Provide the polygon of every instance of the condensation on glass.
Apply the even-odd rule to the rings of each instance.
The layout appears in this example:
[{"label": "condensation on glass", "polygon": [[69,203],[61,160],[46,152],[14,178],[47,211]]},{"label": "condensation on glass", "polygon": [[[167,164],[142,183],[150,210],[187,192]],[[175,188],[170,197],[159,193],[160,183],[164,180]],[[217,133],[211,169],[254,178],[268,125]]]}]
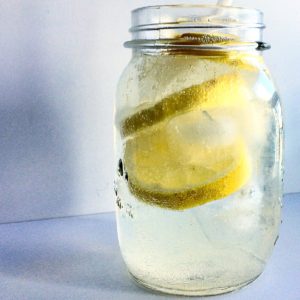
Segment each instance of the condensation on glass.
[{"label": "condensation on glass", "polygon": [[118,234],[121,252],[130,274],[142,286],[168,293],[186,295],[211,295],[228,292],[250,283],[261,274],[277,240],[280,221],[282,190],[282,121],[280,103],[273,81],[261,53],[270,47],[262,41],[263,15],[260,11],[241,8],[199,5],[195,6],[158,6],[141,8],[132,12],[132,40],[124,44],[132,50],[132,58],[123,73],[119,82],[115,110],[115,186]]}]

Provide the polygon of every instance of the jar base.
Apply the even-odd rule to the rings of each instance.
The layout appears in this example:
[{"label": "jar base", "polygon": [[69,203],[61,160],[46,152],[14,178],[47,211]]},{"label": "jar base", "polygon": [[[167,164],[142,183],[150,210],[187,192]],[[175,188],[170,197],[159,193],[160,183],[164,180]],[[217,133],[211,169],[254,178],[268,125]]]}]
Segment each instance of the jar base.
[{"label": "jar base", "polygon": [[211,296],[229,293],[240,289],[248,285],[257,279],[260,275],[260,274],[253,278],[237,285],[217,288],[208,289],[190,290],[185,290],[160,286],[151,284],[140,279],[136,277],[131,273],[129,272],[130,277],[131,277],[136,285],[142,288],[155,293],[159,293],[166,294],[184,296]]}]

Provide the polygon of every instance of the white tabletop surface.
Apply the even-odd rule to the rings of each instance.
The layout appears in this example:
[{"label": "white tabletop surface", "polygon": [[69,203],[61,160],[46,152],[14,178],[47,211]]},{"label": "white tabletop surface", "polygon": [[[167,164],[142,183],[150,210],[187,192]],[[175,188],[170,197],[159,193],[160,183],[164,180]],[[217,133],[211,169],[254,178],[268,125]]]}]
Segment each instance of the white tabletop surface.
[{"label": "white tabletop surface", "polygon": [[[10,300],[19,299],[23,300],[32,299],[99,299],[103,300],[122,299],[134,300],[153,299],[184,299],[180,297],[153,294],[138,287],[129,279],[119,251],[116,232],[116,226],[113,212],[104,214],[7,224],[0,225],[0,299]],[[272,256],[264,272],[255,282],[239,291],[224,295],[208,298],[215,300],[247,299],[256,300],[296,300],[300,298],[300,194],[285,196],[283,214],[283,221],[279,239]]]}]

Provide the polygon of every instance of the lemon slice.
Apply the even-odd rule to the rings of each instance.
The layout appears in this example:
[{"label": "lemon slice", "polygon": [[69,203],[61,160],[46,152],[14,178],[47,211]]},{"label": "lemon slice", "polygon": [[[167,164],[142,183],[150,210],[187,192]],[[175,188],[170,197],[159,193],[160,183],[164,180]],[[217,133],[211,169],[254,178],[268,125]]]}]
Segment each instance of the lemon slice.
[{"label": "lemon slice", "polygon": [[149,204],[176,210],[186,209],[226,197],[240,189],[249,179],[251,171],[247,147],[242,137],[239,121],[237,117],[239,110],[243,111],[249,99],[249,90],[242,77],[239,73],[231,73],[172,94],[150,108],[142,110],[125,120],[122,125],[122,136],[128,136],[125,146],[124,161],[128,176],[128,182],[131,193],[141,200]]},{"label": "lemon slice", "polygon": [[182,45],[186,44],[191,45],[202,45],[221,44],[228,44],[231,42],[236,42],[240,41],[238,36],[232,35],[233,34],[212,33],[184,33],[184,34],[177,36],[177,40],[179,40],[174,43],[177,44]]},{"label": "lemon slice", "polygon": [[231,106],[243,102],[249,94],[249,90],[247,89],[243,79],[238,72],[234,72],[203,83],[199,85],[194,85],[188,88],[182,90],[176,93],[166,97],[153,106],[139,111],[121,122],[121,133],[123,137],[131,135],[141,130],[163,121],[169,118],[200,107],[204,110],[208,110],[215,107]]},{"label": "lemon slice", "polygon": [[[225,49],[217,48],[213,49],[205,48],[201,48],[195,49],[191,46],[206,46],[210,45],[231,47],[244,46],[250,45],[240,40],[238,36],[230,34],[218,33],[200,33],[185,33],[181,35],[176,36],[175,42],[172,43],[175,45],[188,46],[190,47],[184,47],[172,49],[168,49],[167,54],[173,54],[192,55],[205,57],[207,59],[212,59],[219,62],[219,63],[224,64],[235,66],[243,70],[254,71],[258,71],[258,65],[262,64],[263,60],[262,56],[255,54],[246,53],[239,51],[234,50],[226,51]],[[257,46],[257,44],[252,42],[253,46]]]},{"label": "lemon slice", "polygon": [[[137,198],[149,204],[175,210],[182,210],[203,204],[214,200],[221,199],[236,191],[247,182],[250,174],[250,165],[245,145],[234,130],[225,130],[218,120],[221,116],[221,112],[212,114],[214,116],[207,116],[206,112],[199,111],[186,114],[168,122],[154,126],[150,129],[145,130],[134,138],[127,141],[125,149],[124,161],[129,177],[129,189]],[[189,129],[193,130],[189,137],[186,133]],[[199,125],[200,131],[196,130]]]}]

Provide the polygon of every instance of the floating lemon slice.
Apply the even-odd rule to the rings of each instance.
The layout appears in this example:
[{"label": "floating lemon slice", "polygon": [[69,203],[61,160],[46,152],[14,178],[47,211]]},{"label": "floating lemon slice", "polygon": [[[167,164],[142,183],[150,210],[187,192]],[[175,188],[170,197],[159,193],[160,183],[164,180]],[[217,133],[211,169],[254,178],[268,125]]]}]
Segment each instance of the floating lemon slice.
[{"label": "floating lemon slice", "polygon": [[[253,45],[253,47],[257,47],[257,43],[248,43],[241,41],[239,37],[231,34],[217,33],[203,33],[186,33],[177,36],[171,44],[182,46],[186,46],[188,47],[171,48],[165,53],[171,54],[192,55],[205,57],[205,59],[211,59],[220,63],[235,66],[242,70],[245,70],[253,72],[258,70],[258,65],[263,63],[263,59],[262,56],[255,54],[244,53],[240,51],[232,50],[237,47],[244,47]],[[216,46],[216,48],[195,48],[192,47],[202,46]],[[221,48],[222,46],[231,47],[233,49],[229,51]]]},{"label": "floating lemon slice", "polygon": [[211,33],[184,33],[184,34],[177,36],[177,41],[175,41],[175,44],[184,45],[186,44],[191,45],[199,45],[224,44],[228,45],[228,43],[233,42],[240,42],[239,37],[231,34]]},{"label": "floating lemon slice", "polygon": [[247,148],[238,130],[235,115],[230,113],[231,108],[235,111],[247,103],[247,88],[239,74],[233,73],[186,89],[167,97],[152,107],[141,111],[125,120],[122,127],[124,136],[132,135],[127,140],[125,147],[124,160],[128,176],[129,189],[137,198],[151,205],[155,205],[165,208],[179,210],[190,208],[215,200],[224,198],[240,189],[247,181],[251,172]]},{"label": "floating lemon slice", "polygon": [[246,87],[243,78],[236,72],[232,73],[221,76],[216,79],[205,82],[199,85],[195,85],[180,91],[165,98],[150,108],[144,109],[125,119],[121,124],[121,133],[123,137],[133,134],[140,130],[141,130],[182,113],[201,107],[201,109],[206,110],[217,107],[231,106],[243,102],[250,92]]}]

